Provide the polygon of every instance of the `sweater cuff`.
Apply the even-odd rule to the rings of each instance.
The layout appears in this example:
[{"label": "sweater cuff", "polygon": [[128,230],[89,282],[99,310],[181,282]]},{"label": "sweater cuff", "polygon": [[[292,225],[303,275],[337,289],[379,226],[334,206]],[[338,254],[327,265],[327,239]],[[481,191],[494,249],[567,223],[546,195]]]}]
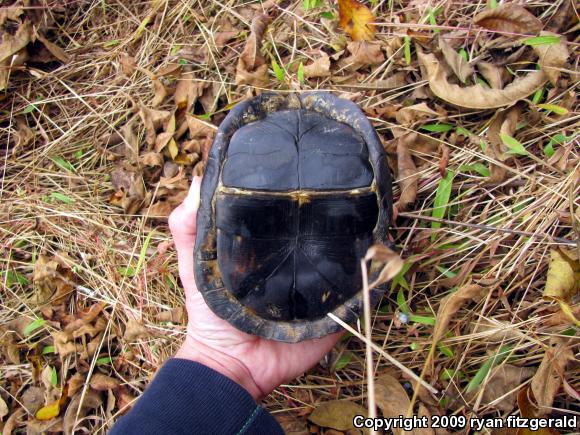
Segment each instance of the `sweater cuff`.
[{"label": "sweater cuff", "polygon": [[163,365],[149,386],[128,414],[117,422],[110,433],[115,434],[154,434],[165,433],[184,434],[188,433],[203,434],[227,433],[236,434],[264,433],[269,434],[283,434],[281,428],[271,415],[258,405],[247,391],[229,378],[197,362],[172,357]]}]

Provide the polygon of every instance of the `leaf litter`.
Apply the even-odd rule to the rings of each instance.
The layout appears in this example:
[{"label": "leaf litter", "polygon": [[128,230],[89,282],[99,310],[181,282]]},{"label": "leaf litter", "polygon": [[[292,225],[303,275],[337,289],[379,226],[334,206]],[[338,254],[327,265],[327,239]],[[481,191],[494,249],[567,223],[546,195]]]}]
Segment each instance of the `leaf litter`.
[{"label": "leaf litter", "polygon": [[[128,10],[94,5],[82,19],[66,6],[27,8],[20,0],[0,9],[1,136],[7,148],[1,212],[8,231],[3,234],[5,295],[0,355],[8,371],[1,385],[20,400],[2,394],[3,434],[25,426],[30,431],[105,431],[111,416],[126,412],[154,372],[178,345],[185,327],[175,256],[166,227],[166,217],[185,197],[192,174],[202,174],[216,128],[236,102],[267,89],[281,91],[331,90],[361,105],[376,127],[396,178],[394,193],[397,217],[393,237],[403,263],[384,270],[398,303],[388,294],[372,316],[372,340],[418,374],[432,352],[424,379],[447,394],[439,402],[422,388],[413,402],[413,385],[380,358],[375,364],[378,404],[384,378],[401,397],[399,405],[389,401],[392,413],[406,413],[410,402],[416,415],[444,415],[456,411],[469,418],[532,408],[535,415],[559,415],[577,395],[578,371],[572,360],[578,325],[576,240],[580,207],[577,203],[577,144],[574,21],[564,2],[555,5],[502,3],[493,9],[481,3],[452,3],[439,10],[421,2],[341,2],[308,8],[276,1],[222,6],[209,2],[193,14],[169,0],[130,5]],[[331,428],[335,417],[314,422],[319,408],[336,407],[340,416],[367,408],[363,345],[353,336],[341,343],[350,358],[333,369],[320,365],[265,401],[270,410],[292,416],[284,424],[309,421],[310,429]],[[23,396],[29,390],[26,403],[37,411],[48,406],[48,421],[24,417]],[[273,58],[285,75],[281,81],[269,69]],[[406,308],[407,321],[398,312],[400,301]],[[139,251],[155,227],[147,249]],[[350,428],[330,430],[349,434]]]}]

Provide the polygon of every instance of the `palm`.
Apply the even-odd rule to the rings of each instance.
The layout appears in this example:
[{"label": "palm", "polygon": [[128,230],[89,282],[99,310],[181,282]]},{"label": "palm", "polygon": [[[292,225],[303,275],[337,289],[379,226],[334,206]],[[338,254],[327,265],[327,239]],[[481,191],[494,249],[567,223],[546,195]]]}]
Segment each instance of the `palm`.
[{"label": "palm", "polygon": [[185,290],[186,304],[189,319],[187,329],[188,339],[237,360],[245,366],[262,392],[268,393],[282,383],[297,377],[310,368],[332,348],[341,334],[333,334],[321,339],[309,340],[295,344],[284,343],[268,340],[241,332],[216,315],[210,310],[196,286],[193,272],[194,268],[193,252],[195,241],[196,215],[199,199],[199,180],[194,179],[190,193],[184,202],[170,216],[169,223],[175,242],[178,258],[180,277]]}]

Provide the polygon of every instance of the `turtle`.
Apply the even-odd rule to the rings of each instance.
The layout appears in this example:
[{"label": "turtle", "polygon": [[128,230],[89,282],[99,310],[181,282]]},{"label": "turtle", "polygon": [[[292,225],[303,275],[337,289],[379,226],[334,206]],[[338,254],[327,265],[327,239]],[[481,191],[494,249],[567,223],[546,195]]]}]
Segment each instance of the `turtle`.
[{"label": "turtle", "polygon": [[[361,259],[373,244],[390,245],[389,231],[392,223],[392,182],[385,152],[375,129],[357,104],[328,92],[317,91],[299,94],[264,93],[235,105],[221,123],[208,154],[201,189],[201,200],[197,215],[197,233],[194,251],[194,274],[197,286],[212,311],[241,331],[268,339],[289,342],[318,338],[342,329],[327,313],[332,313],[349,324],[356,320],[363,306]],[[385,290],[381,287],[371,290],[371,303],[375,304]],[[378,269],[371,264],[371,278]]]}]

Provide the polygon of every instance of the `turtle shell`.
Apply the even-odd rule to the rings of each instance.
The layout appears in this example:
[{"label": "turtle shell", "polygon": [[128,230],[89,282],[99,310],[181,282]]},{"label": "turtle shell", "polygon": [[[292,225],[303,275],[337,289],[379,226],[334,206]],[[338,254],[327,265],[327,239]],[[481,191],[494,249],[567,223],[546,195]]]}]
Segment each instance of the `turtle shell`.
[{"label": "turtle shell", "polygon": [[[219,316],[244,332],[279,341],[292,342],[321,337],[342,328],[325,314],[331,312],[346,322],[352,322],[359,316],[362,306],[362,284],[360,260],[373,243],[389,244],[387,235],[392,219],[392,195],[391,178],[382,145],[372,125],[356,104],[327,93],[316,92],[299,95],[264,94],[236,105],[220,125],[209,154],[201,189],[201,202],[197,218],[197,237],[195,249],[195,276],[197,285],[209,307]],[[382,293],[381,288],[371,291],[371,301],[375,303]],[[371,278],[375,272],[371,264]]]}]

